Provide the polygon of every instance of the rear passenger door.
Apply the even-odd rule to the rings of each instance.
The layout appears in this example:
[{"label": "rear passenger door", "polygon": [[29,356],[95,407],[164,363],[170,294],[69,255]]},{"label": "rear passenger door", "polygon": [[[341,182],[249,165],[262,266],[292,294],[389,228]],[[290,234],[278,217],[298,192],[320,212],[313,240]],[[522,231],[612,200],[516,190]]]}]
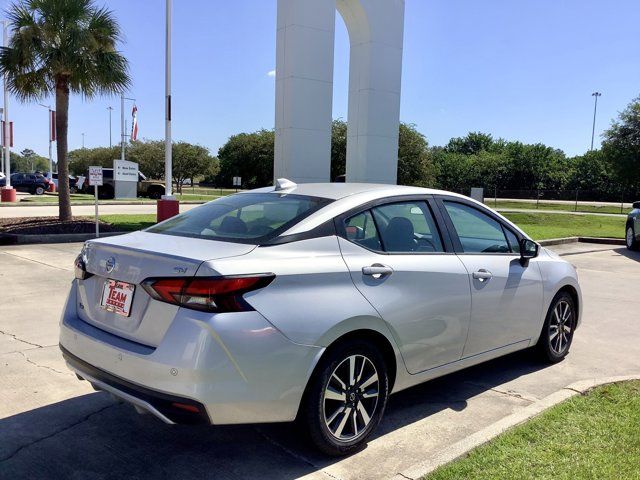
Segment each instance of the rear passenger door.
[{"label": "rear passenger door", "polygon": [[540,271],[534,258],[524,267],[520,262],[518,234],[491,212],[478,205],[460,198],[444,198],[437,199],[444,216],[456,250],[467,271],[472,297],[472,308],[468,339],[464,349],[464,358],[498,348],[528,341],[539,327],[542,311],[542,283]]},{"label": "rear passenger door", "polygon": [[349,213],[336,220],[342,254],[357,288],[388,324],[399,347],[409,372],[416,373],[461,359],[470,319],[470,293],[466,270],[438,228],[432,205],[425,198],[415,198],[370,205]]}]

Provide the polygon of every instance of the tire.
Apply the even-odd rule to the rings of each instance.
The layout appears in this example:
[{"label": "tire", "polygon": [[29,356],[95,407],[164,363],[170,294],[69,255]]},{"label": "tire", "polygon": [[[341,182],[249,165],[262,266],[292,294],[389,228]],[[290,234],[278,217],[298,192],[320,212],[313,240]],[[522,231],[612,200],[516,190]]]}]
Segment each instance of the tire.
[{"label": "tire", "polygon": [[164,191],[160,189],[156,188],[153,188],[148,191],[148,197],[151,199],[160,199],[164,193]]},{"label": "tire", "polygon": [[640,245],[636,237],[636,236],[633,224],[629,224],[626,229],[625,236],[625,241],[626,245],[629,250],[636,251],[640,249]]},{"label": "tire", "polygon": [[[383,415],[388,396],[389,383],[386,364],[380,352],[371,342],[364,340],[352,340],[330,349],[320,362],[311,380],[303,401],[300,419],[314,445],[324,453],[335,456],[348,454],[360,448],[379,423]],[[355,372],[351,377],[350,371]]]},{"label": "tire", "polygon": [[[563,360],[569,352],[575,330],[577,318],[577,314],[573,298],[569,293],[562,291],[557,294],[552,301],[543,326],[536,348],[542,360],[546,362],[554,364]],[[556,333],[560,330],[561,334]]]},{"label": "tire", "polygon": [[37,195],[43,195],[45,191],[44,187],[40,186],[36,186],[34,190],[34,194]]}]

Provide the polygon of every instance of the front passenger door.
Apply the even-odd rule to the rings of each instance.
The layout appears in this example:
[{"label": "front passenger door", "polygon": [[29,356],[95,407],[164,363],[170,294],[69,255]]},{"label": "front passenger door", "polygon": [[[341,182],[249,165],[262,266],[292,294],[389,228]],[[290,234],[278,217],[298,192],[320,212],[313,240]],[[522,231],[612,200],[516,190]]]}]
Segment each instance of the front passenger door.
[{"label": "front passenger door", "polygon": [[543,292],[540,270],[534,258],[527,266],[521,266],[517,234],[489,211],[462,199],[443,199],[438,202],[447,219],[458,255],[467,270],[472,299],[471,319],[468,338],[464,349],[463,358],[529,340],[540,326]]}]

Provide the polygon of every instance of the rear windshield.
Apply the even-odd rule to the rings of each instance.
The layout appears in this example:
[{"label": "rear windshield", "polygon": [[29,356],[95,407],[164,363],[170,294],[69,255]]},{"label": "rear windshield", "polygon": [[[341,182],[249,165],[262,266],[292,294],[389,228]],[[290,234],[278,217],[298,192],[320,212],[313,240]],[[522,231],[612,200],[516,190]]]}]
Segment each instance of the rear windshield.
[{"label": "rear windshield", "polygon": [[332,201],[322,198],[285,194],[280,195],[271,193],[257,194],[237,194],[218,199],[184,213],[147,229],[147,232],[243,243],[260,244],[272,239],[314,212],[328,204]]}]

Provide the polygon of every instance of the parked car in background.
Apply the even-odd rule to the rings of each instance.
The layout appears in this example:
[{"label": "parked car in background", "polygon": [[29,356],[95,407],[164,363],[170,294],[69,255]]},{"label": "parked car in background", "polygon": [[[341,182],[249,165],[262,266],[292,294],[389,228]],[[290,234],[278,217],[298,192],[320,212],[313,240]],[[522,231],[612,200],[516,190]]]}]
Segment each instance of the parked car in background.
[{"label": "parked car in background", "polygon": [[[154,199],[159,199],[165,193],[165,184],[158,180],[148,180],[145,175],[140,172],[138,174],[137,197],[148,197]],[[114,198],[115,192],[115,182],[113,176],[113,168],[103,168],[103,185],[98,188],[98,196],[102,199],[109,199]],[[82,189],[83,193],[94,194],[93,186],[88,185],[88,181],[84,181]],[[84,178],[89,178],[88,169]]]},{"label": "parked car in background", "polygon": [[626,245],[629,250],[640,250],[640,200],[632,204],[633,209],[628,215],[625,234]]},{"label": "parked car in background", "polygon": [[[78,191],[77,184],[77,178],[71,175],[69,177],[69,185],[70,193],[75,193]],[[57,192],[58,188],[58,173],[47,172],[45,177],[54,183]]]},{"label": "parked car in background", "polygon": [[454,193],[414,187],[341,183],[299,185],[282,179],[275,186],[219,198],[140,232],[87,242],[75,263],[75,276],[60,324],[60,347],[69,367],[80,377],[168,423],[223,424],[300,421],[318,448],[329,454],[347,454],[362,445],[381,420],[389,394],[496,357],[533,346],[545,362],[559,362],[568,354],[583,306],[575,267],[536,243],[510,221],[479,202]]},{"label": "parked car in background", "polygon": [[[26,192],[31,194],[40,195],[44,194],[49,188],[49,182],[42,174],[30,173],[13,173],[10,178],[11,180],[11,186],[20,192]],[[6,177],[0,179],[0,186],[6,186]]]}]

